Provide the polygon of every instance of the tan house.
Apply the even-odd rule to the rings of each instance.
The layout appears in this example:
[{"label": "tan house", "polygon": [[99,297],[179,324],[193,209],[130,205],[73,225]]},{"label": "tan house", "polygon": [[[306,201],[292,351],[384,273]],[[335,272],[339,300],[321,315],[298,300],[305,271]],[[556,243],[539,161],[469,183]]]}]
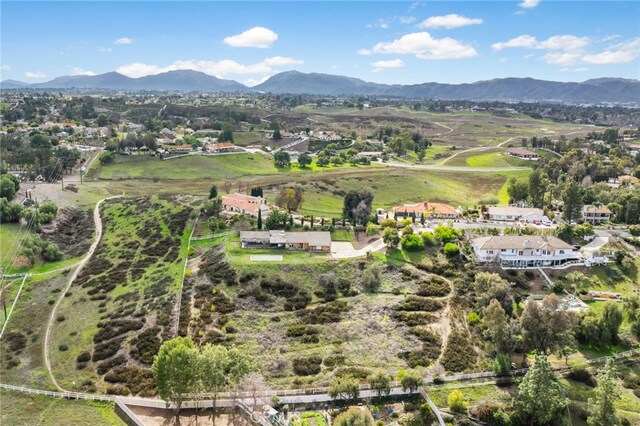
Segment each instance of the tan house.
[{"label": "tan house", "polygon": [[243,214],[248,214],[257,217],[259,210],[263,218],[265,218],[269,214],[270,210],[265,199],[258,197],[251,196],[244,194],[236,193],[234,194],[224,195],[222,198],[222,206],[225,211]]},{"label": "tan house", "polygon": [[609,208],[605,206],[585,205],[582,210],[582,215],[584,220],[589,223],[594,224],[600,224],[606,222],[608,222],[611,218],[612,213]]},{"label": "tan house", "polygon": [[483,263],[498,263],[503,269],[518,268],[557,267],[570,264],[584,264],[584,258],[574,247],[556,237],[550,236],[540,236],[527,235],[523,236],[493,236],[476,238],[471,241],[473,249],[479,261]]},{"label": "tan house", "polygon": [[241,244],[243,248],[282,248],[290,250],[304,250],[320,252],[329,252],[331,247],[331,236],[330,232],[323,231],[313,232],[315,231],[303,232],[290,232],[278,230],[272,230],[270,231],[241,231],[240,236]]},{"label": "tan house", "polygon": [[399,219],[403,219],[407,217],[414,217],[419,218],[424,214],[425,217],[434,218],[441,218],[452,219],[458,216],[458,211],[451,206],[443,203],[431,202],[426,202],[420,202],[420,203],[397,206],[393,208],[394,215]]},{"label": "tan house", "polygon": [[532,160],[538,160],[540,156],[536,153],[526,149],[522,148],[509,148],[507,151],[507,155],[523,159]]}]

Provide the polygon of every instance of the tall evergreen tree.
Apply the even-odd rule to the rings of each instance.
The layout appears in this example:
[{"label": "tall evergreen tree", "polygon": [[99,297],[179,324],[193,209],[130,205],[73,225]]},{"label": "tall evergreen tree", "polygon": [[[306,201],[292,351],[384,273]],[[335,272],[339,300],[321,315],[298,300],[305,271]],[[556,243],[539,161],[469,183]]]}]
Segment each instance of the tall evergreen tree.
[{"label": "tall evergreen tree", "polygon": [[258,210],[257,228],[259,230],[263,229],[262,228],[262,216],[261,209]]},{"label": "tall evergreen tree", "polygon": [[575,220],[581,217],[582,208],[584,204],[583,197],[583,192],[581,186],[576,182],[571,182],[566,187],[562,194],[563,208],[563,218],[567,221]]},{"label": "tall evergreen tree", "polygon": [[599,371],[597,381],[598,385],[595,390],[595,397],[588,400],[588,417],[587,422],[589,426],[606,426],[619,424],[614,403],[621,396],[620,391],[617,385],[616,372],[612,359],[608,358],[604,367]]}]

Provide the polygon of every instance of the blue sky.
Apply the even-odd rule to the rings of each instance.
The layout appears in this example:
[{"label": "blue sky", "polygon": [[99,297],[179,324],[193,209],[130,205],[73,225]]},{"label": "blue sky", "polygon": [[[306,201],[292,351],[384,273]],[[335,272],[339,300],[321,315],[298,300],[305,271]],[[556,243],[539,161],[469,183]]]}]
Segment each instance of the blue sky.
[{"label": "blue sky", "polygon": [[461,83],[512,76],[564,81],[579,81],[602,76],[640,78],[640,2],[527,0],[521,1],[373,2],[59,2],[1,1],[1,78],[33,82],[45,81],[61,75],[102,73],[115,70],[134,77],[178,69],[193,69],[252,85],[278,72],[292,69],[352,76],[375,82],[409,84],[426,82]]}]

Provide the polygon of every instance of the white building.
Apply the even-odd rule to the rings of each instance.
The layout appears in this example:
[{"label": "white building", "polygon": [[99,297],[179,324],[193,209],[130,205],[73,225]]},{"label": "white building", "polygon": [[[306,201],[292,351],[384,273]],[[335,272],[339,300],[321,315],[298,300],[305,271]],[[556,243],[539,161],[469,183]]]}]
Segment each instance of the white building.
[{"label": "white building", "polygon": [[606,222],[608,222],[611,218],[612,213],[609,208],[605,206],[585,205],[582,210],[582,215],[584,220],[592,224],[600,224]]},{"label": "white building", "polygon": [[548,220],[542,209],[534,208],[510,207],[489,207],[487,211],[488,215],[491,220],[502,221],[525,221],[529,223],[532,223],[537,221]]},{"label": "white building", "polygon": [[263,220],[266,218],[270,211],[268,206],[266,200],[261,197],[256,197],[244,194],[234,193],[235,194],[224,195],[222,198],[222,206],[225,211],[251,215],[257,217],[260,210]]},{"label": "white building", "polygon": [[557,267],[569,264],[584,264],[584,258],[574,247],[556,237],[550,236],[490,236],[477,238],[471,241],[473,249],[479,261],[483,263],[497,263],[505,269],[516,268]]}]

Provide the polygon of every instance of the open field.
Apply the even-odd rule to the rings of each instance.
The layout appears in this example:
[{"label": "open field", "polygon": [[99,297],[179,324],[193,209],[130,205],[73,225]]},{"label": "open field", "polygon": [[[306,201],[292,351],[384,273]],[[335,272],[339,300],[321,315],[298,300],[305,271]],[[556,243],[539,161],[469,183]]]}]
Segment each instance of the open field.
[{"label": "open field", "polygon": [[176,319],[175,304],[180,285],[190,228],[186,227],[190,209],[173,198],[151,197],[119,200],[107,202],[102,211],[104,226],[103,236],[94,254],[75,281],[56,314],[56,321],[52,332],[51,351],[54,374],[62,386],[69,390],[105,388],[102,377],[106,372],[113,375],[106,378],[110,386],[128,385],[131,392],[151,392],[149,366],[161,340],[173,336],[173,324]]},{"label": "open field", "polygon": [[110,403],[79,400],[70,400],[37,395],[27,395],[10,391],[0,390],[0,424],[15,426],[49,425],[54,426],[60,425],[79,426],[91,425],[102,426],[125,426],[125,423],[114,413],[114,405]]},{"label": "open field", "polygon": [[569,138],[585,134],[596,129],[595,127],[568,123],[559,123],[548,120],[537,120],[521,114],[497,115],[482,111],[474,112],[433,113],[426,111],[416,111],[408,108],[380,107],[361,110],[354,108],[317,108],[306,104],[295,108],[291,111],[277,114],[283,121],[301,125],[309,125],[313,128],[327,128],[338,129],[344,133],[355,131],[359,134],[367,135],[387,126],[410,132],[419,131],[426,136],[444,144],[468,147],[477,146],[494,146],[511,137],[547,136],[556,140],[562,133]]},{"label": "open field", "polygon": [[256,144],[260,144],[263,140],[262,134],[258,132],[234,132],[233,134],[234,144],[240,146],[246,146]]}]

